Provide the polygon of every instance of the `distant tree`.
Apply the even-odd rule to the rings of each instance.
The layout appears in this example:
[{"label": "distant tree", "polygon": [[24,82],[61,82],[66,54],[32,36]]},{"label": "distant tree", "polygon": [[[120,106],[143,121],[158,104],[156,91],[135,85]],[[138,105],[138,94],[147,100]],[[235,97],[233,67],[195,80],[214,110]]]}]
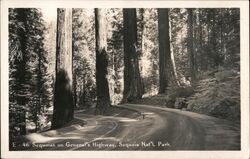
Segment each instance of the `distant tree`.
[{"label": "distant tree", "polygon": [[142,42],[144,42],[145,34],[145,16],[144,18],[145,9],[143,8],[139,8],[137,12],[138,12],[137,25],[138,39],[137,37],[138,41],[138,50],[139,56],[142,56],[143,52],[144,43]]},{"label": "distant tree", "polygon": [[174,83],[174,84],[178,85],[178,81],[177,81],[175,65],[174,58],[170,48],[170,44],[169,25],[169,9],[158,9],[158,19],[159,39],[159,66],[160,64],[159,71],[159,78],[160,82],[159,91],[160,94],[165,93],[167,93],[167,91],[166,91],[169,86],[170,82]]},{"label": "distant tree", "polygon": [[96,76],[97,96],[97,101],[95,114],[103,114],[107,113],[108,110],[110,105],[110,98],[108,81],[107,76],[108,59],[107,50],[107,41],[106,22],[104,9],[99,9],[95,8],[95,27],[96,47]]},{"label": "distant tree", "polygon": [[[47,63],[46,62],[47,67],[47,71],[46,78],[47,80],[45,84],[48,89],[47,88],[48,94],[47,92],[49,103],[45,103],[47,104],[46,107],[42,108],[43,110],[41,111],[45,112],[52,108],[53,106],[54,91],[55,81],[55,65],[56,59],[55,61],[56,53],[56,18],[46,23],[46,28],[44,42],[44,46],[47,53],[46,57]],[[48,122],[52,121],[50,120],[48,120]]]},{"label": "distant tree", "polygon": [[28,30],[28,34],[32,37],[28,43],[31,48],[30,48],[34,53],[34,60],[30,66],[30,69],[34,69],[32,75],[32,79],[33,83],[32,88],[33,88],[30,106],[31,111],[30,113],[36,126],[35,131],[40,131],[44,123],[41,120],[41,118],[45,117],[45,108],[49,107],[50,99],[50,94],[49,87],[50,87],[49,83],[50,77],[49,77],[47,68],[48,66],[48,58],[47,60],[48,53],[45,47],[45,35],[46,29],[44,20],[42,18],[42,12],[39,10],[35,10],[30,13],[29,19],[32,19],[33,25],[29,26]]},{"label": "distant tree", "polygon": [[224,66],[228,68],[233,68],[237,70],[240,70],[240,10],[237,8],[232,8],[228,9],[225,9],[220,12],[223,16],[223,19],[221,19],[222,27],[223,25],[222,33],[221,33],[223,38],[222,42],[223,50],[222,55],[224,62]]},{"label": "distant tree", "polygon": [[74,105],[77,109],[87,108],[92,105],[96,98],[96,91],[95,72],[96,68],[95,63],[96,59],[95,54],[95,26],[94,9],[90,9],[74,8],[72,12],[73,12],[73,20],[72,25],[73,31],[72,35],[73,45],[73,83]]},{"label": "distant tree", "polygon": [[55,129],[61,127],[68,122],[73,119],[74,106],[73,105],[72,81],[72,9],[63,9],[59,8],[58,10],[57,8],[57,37],[56,42],[57,40],[56,53],[56,79],[55,83],[54,102],[54,107],[52,123],[52,129]]},{"label": "distant tree", "polygon": [[112,104],[116,104],[120,103],[122,99],[123,75],[124,58],[123,37],[123,19],[122,8],[110,8],[112,9],[107,9],[107,11],[106,15],[108,19],[106,20],[111,23],[107,23],[108,29],[107,45],[107,49],[109,58],[109,67],[108,65],[109,81],[110,95]]},{"label": "distant tree", "polygon": [[139,69],[139,65],[137,47],[137,26],[136,9],[123,9],[124,35],[123,34],[124,40],[124,85],[123,102],[128,102],[132,101],[136,99],[140,99],[142,97],[143,93],[142,83],[140,74]]},{"label": "distant tree", "polygon": [[140,73],[142,81],[143,93],[146,96],[150,95],[154,95],[158,93],[159,80],[158,78],[159,60],[158,55],[159,57],[158,36],[158,24],[157,9],[151,8],[140,8],[138,9],[137,10],[137,28],[138,38],[137,42],[138,47],[139,63]]},{"label": "distant tree", "polygon": [[189,9],[191,8],[187,9],[188,11],[188,39],[187,44],[188,42],[187,50],[189,51],[187,51],[189,55],[190,65],[190,73],[191,81],[192,83],[196,81],[195,63],[194,49],[193,42],[194,41],[193,34],[194,30],[193,25],[193,9]]},{"label": "distant tree", "polygon": [[204,27],[202,23],[203,10],[201,9],[197,9],[196,12],[197,21],[196,23],[197,27],[195,28],[197,28],[196,33],[197,31],[196,43],[197,51],[196,55],[197,55],[196,61],[197,66],[196,70],[199,71],[205,70],[205,63],[204,52],[205,54],[204,49],[204,42],[203,31],[203,27]]},{"label": "distant tree", "polygon": [[72,39],[73,45],[72,43],[73,57],[73,97],[73,103],[75,108],[77,108],[77,106],[79,99],[77,91],[77,86],[79,86],[79,81],[77,80],[79,77],[80,76],[83,78],[81,75],[84,73],[84,65],[81,54],[82,50],[81,49],[84,45],[84,43],[82,43],[83,37],[84,35],[81,34],[81,28],[83,28],[83,22],[81,18],[81,15],[83,11],[82,9],[73,9],[72,12]]},{"label": "distant tree", "polygon": [[[141,61],[142,63],[142,57],[144,52],[142,51],[146,51],[144,49],[145,35],[145,22],[146,24],[145,17],[145,10],[144,8],[141,8],[137,9],[137,48],[139,64],[139,72],[142,72],[142,66]],[[141,76],[141,80],[142,94],[146,93],[145,92],[145,88],[143,79]]]}]

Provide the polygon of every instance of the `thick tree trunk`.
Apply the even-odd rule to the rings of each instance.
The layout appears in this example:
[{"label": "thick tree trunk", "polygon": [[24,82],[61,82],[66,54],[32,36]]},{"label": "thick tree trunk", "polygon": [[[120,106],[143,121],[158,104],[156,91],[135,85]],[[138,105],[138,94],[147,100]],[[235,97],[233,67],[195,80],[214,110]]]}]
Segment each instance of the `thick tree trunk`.
[{"label": "thick tree trunk", "polygon": [[188,39],[187,43],[188,43],[187,51],[189,55],[190,63],[190,71],[191,83],[194,83],[196,81],[195,68],[194,50],[193,47],[193,29],[194,31],[193,26],[193,11],[192,9],[188,9]]},{"label": "thick tree trunk", "polygon": [[72,81],[72,10],[70,9],[57,9],[57,30],[56,57],[56,77],[54,97],[54,108],[52,124],[52,129],[55,129],[61,127],[68,122],[73,119],[74,106],[73,105]]},{"label": "thick tree trunk", "polygon": [[143,91],[142,83],[139,70],[139,65],[137,47],[137,28],[136,13],[136,9],[123,9],[124,30],[124,82],[123,102],[130,102],[136,99],[140,99],[142,97]]},{"label": "thick tree trunk", "polygon": [[96,114],[106,114],[110,105],[110,98],[108,81],[107,76],[108,72],[107,71],[108,63],[107,48],[106,25],[105,14],[104,9],[97,9],[96,7],[95,12],[95,28],[96,48],[96,77],[97,95]]},{"label": "thick tree trunk", "polygon": [[167,86],[168,88],[170,82],[174,83],[173,84],[178,86],[179,84],[177,80],[177,74],[175,68],[174,56],[171,52],[170,45],[169,23],[169,16],[168,14],[169,10],[167,9],[158,9],[158,20],[159,40],[159,94],[162,94],[167,93]]}]

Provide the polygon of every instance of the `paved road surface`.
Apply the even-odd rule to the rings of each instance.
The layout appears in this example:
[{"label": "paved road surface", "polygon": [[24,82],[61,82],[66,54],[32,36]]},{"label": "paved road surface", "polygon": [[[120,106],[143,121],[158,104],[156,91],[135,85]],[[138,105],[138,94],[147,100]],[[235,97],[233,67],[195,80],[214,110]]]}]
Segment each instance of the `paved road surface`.
[{"label": "paved road surface", "polygon": [[[75,113],[75,118],[87,121],[87,124],[73,125],[72,126],[39,134],[34,134],[28,135],[28,139],[32,142],[41,144],[33,144],[31,151],[32,150],[240,150],[240,128],[225,120],[212,117],[191,112],[172,109],[149,106],[143,105],[128,104],[119,106],[122,107],[136,110],[142,113],[141,117],[133,118],[128,118],[120,117],[118,113],[116,117],[108,116],[93,116],[80,113]],[[48,145],[43,145],[42,143],[46,143]]]}]

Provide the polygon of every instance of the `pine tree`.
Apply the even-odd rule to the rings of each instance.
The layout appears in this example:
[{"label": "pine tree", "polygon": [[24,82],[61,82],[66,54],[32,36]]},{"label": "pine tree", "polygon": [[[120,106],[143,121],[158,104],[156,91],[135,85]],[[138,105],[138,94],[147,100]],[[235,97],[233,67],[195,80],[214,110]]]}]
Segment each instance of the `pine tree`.
[{"label": "pine tree", "polygon": [[27,28],[29,37],[30,37],[28,42],[29,44],[30,49],[34,54],[34,58],[35,59],[31,60],[30,69],[32,69],[32,82],[33,80],[32,89],[32,93],[33,95],[31,99],[31,103],[29,104],[31,108],[31,112],[30,113],[36,126],[35,132],[36,131],[41,130],[41,124],[45,124],[46,123],[41,123],[40,118],[40,117],[44,117],[45,108],[48,107],[50,101],[49,96],[49,83],[48,85],[49,80],[47,69],[48,62],[47,57],[48,53],[45,49],[45,40],[44,40],[46,28],[45,23],[42,18],[42,13],[40,10],[36,9],[32,9],[30,12],[28,21],[33,23]]},{"label": "pine tree", "polygon": [[9,33],[9,51],[10,49],[9,57],[10,73],[9,71],[10,79],[10,133],[11,136],[20,135],[26,134],[26,124],[31,122],[35,123],[36,127],[35,131],[40,130],[40,124],[39,117],[42,116],[41,109],[47,106],[49,102],[48,94],[48,90],[47,65],[47,61],[46,57],[47,53],[45,50],[44,42],[45,30],[45,24],[42,18],[41,10],[33,8],[23,9],[17,8],[15,9],[9,9],[9,20],[10,24]]},{"label": "pine tree", "polygon": [[27,30],[27,20],[28,9],[9,9],[9,22],[10,20],[9,26],[10,30],[9,39],[9,51],[10,57],[9,55],[10,73],[10,108],[9,106],[10,112],[9,116],[10,120],[10,125],[11,135],[26,135],[26,116],[28,100],[30,95],[29,87],[30,89],[29,81],[32,73],[28,69],[28,59],[29,55],[27,51],[27,43],[28,37],[26,36]]}]

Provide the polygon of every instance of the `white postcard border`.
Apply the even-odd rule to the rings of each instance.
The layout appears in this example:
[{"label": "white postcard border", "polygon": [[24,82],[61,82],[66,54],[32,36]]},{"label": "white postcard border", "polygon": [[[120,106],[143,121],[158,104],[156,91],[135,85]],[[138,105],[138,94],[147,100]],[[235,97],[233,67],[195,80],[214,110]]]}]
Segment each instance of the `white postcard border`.
[{"label": "white postcard border", "polygon": [[[249,2],[247,1],[133,1],[129,0],[119,1],[107,1],[101,0],[97,1],[63,0],[60,1],[56,0],[3,0],[1,3],[1,152],[2,158],[110,158],[144,158],[175,158],[188,159],[223,158],[228,159],[245,158],[249,158]],[[224,8],[233,7],[240,8],[240,16],[241,60],[241,151],[9,151],[8,148],[9,130],[8,125],[9,121],[8,116],[8,102],[9,98],[8,87],[8,41],[8,8],[17,8],[15,7],[34,8],[113,8]]]}]

